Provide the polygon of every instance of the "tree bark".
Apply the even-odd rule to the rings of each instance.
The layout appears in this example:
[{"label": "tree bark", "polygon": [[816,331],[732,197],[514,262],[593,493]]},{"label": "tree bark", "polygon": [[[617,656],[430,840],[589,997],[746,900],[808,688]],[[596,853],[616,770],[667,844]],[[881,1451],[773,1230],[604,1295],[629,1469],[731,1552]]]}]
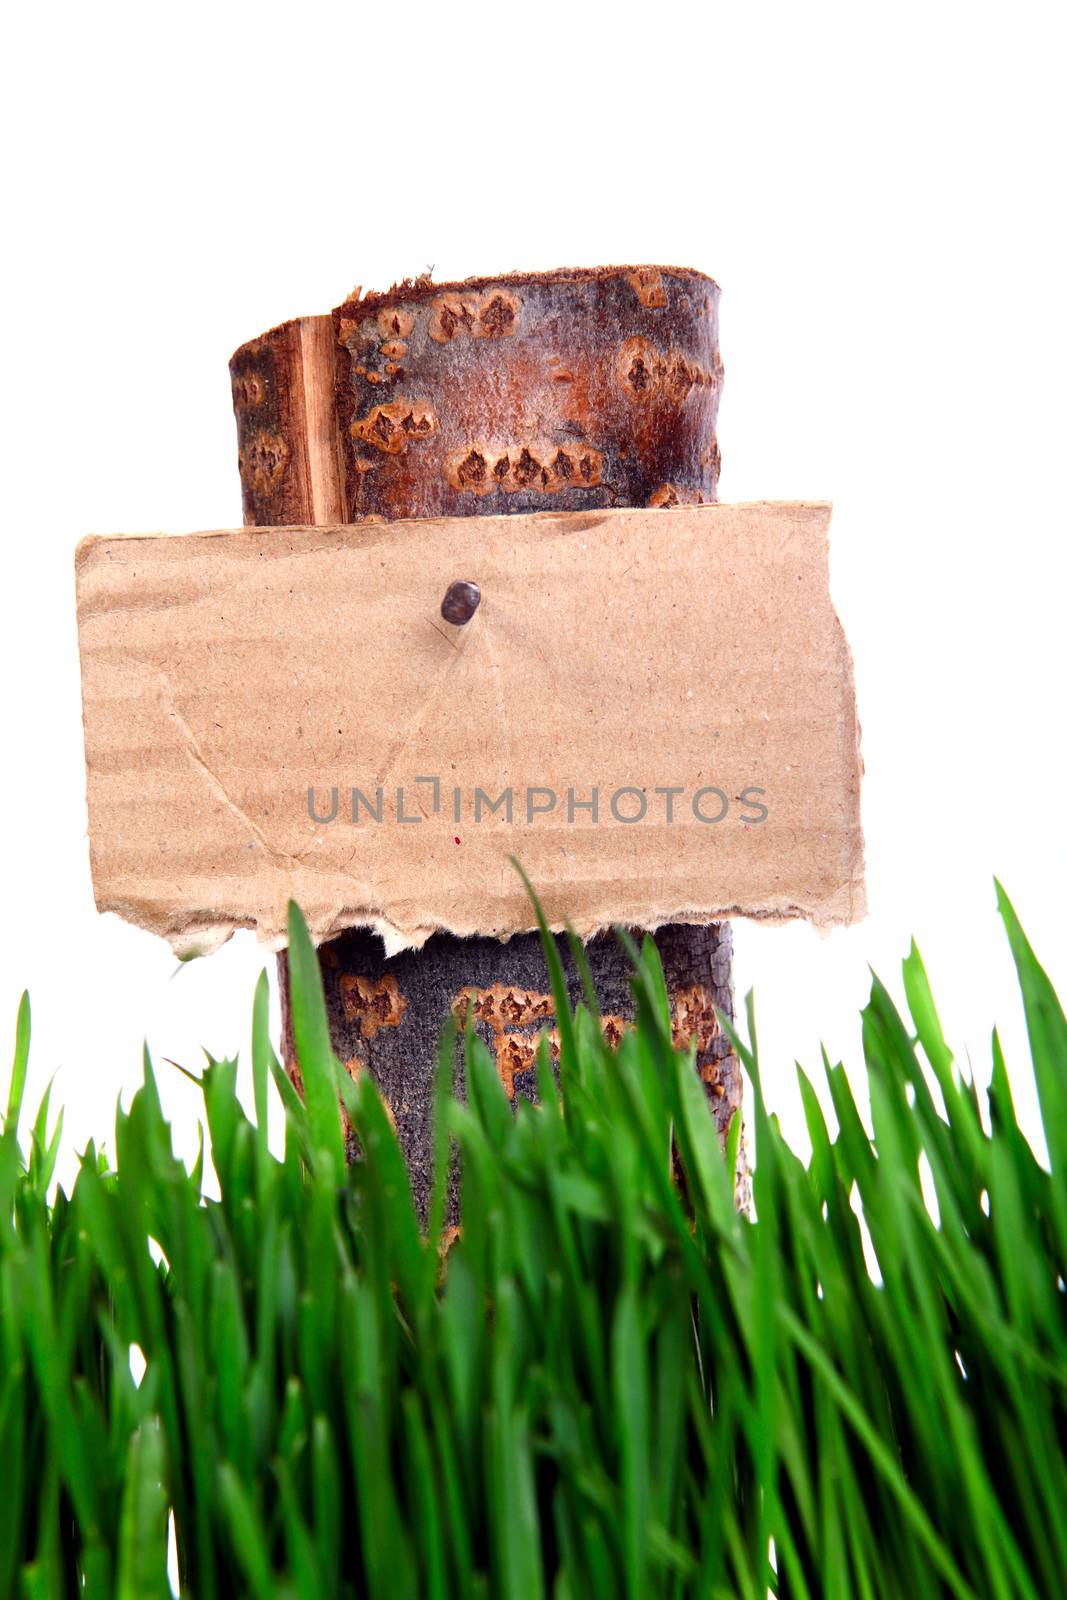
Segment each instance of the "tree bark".
[{"label": "tree bark", "polygon": [[[245,523],[311,524],[532,511],[701,503],[715,500],[720,462],[715,427],[722,374],[717,335],[717,285],[699,273],[675,268],[619,267],[483,279],[441,285],[422,279],[345,302],[330,315],[284,324],[238,350],[231,362]],[[392,1110],[420,1209],[425,1209],[432,1177],[430,1124],[436,1041],[448,1011],[465,1018],[469,1005],[509,1094],[533,1095],[535,1039],[555,1020],[543,954],[536,933],[501,940],[434,935],[423,948],[386,959],[378,937],[355,929],[323,945],[320,956],[335,1051],[351,1072],[370,1069]],[[670,925],[654,933],[664,966],[677,1044],[696,1039],[697,1066],[723,1133],[741,1102],[740,1071],[715,1018],[715,1007],[732,1016],[729,927]],[[613,935],[591,940],[586,949],[609,1035],[634,1016],[626,962]],[[298,1078],[289,1021],[287,964],[280,956],[286,1068]],[[573,1001],[580,986],[564,939],[558,939]],[[552,717],[548,707],[531,707],[531,715]]]}]

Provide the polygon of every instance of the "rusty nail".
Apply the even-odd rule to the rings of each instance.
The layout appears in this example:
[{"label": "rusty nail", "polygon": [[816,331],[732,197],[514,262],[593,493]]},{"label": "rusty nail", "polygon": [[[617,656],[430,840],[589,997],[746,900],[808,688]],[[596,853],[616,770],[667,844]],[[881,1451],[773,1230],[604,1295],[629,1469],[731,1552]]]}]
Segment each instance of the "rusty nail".
[{"label": "rusty nail", "polygon": [[479,586],[470,580],[458,580],[449,585],[441,606],[441,614],[444,620],[455,625],[464,625],[470,621],[480,602],[481,596]]}]

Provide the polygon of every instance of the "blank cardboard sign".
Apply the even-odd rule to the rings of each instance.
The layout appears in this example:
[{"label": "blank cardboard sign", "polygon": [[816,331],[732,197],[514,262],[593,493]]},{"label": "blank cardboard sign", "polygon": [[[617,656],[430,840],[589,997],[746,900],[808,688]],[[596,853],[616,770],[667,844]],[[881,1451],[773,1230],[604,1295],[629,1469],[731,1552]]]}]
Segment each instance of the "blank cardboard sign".
[{"label": "blank cardboard sign", "polygon": [[[568,922],[583,936],[617,921],[642,927],[744,916],[838,924],[863,915],[860,761],[850,651],[828,595],[826,504],[790,503],[477,517],[311,528],[252,528],[179,536],[90,537],[78,547],[76,566],[92,872],[97,905],[168,938],[177,949],[206,948],[243,926],[280,945],[290,896],[300,903],[317,940],[358,924],[378,929],[391,953],[438,930],[506,936],[533,926],[531,907],[510,858],[522,861],[555,927]],[[456,579],[478,584],[482,603],[463,627],[442,620],[441,599]]]}]

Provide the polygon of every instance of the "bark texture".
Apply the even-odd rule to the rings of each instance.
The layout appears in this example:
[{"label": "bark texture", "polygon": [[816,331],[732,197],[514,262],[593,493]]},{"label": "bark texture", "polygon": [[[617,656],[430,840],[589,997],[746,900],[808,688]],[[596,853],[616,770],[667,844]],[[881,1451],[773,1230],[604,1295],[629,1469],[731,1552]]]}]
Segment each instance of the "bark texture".
[{"label": "bark texture", "polygon": [[[245,522],[260,525],[699,503],[715,500],[720,460],[714,431],[723,371],[718,350],[716,285],[701,273],[668,267],[618,267],[508,276],[441,285],[422,278],[381,294],[355,295],[330,314],[283,325],[238,350],[231,362]],[[546,967],[538,936],[463,939],[437,934],[422,949],[386,959],[378,937],[356,929],[320,949],[334,1048],[352,1073],[370,1069],[392,1109],[420,1207],[426,1204],[430,1180],[430,1123],[436,1039],[446,1013],[473,1014],[510,1095],[533,1095],[533,1053],[540,1030],[555,1025]],[[732,1016],[729,928],[671,925],[654,934],[665,968],[677,1044],[696,1038],[698,1067],[723,1132],[741,1101],[740,1072],[714,1017],[716,1007]],[[591,940],[587,950],[607,1030],[621,1028],[634,1015],[625,959],[612,935]],[[280,958],[287,1068],[294,1073],[285,955]],[[578,977],[560,940],[574,1000]],[[531,707],[531,714],[551,717],[552,707]]]},{"label": "bark texture", "polygon": [[[423,948],[386,959],[380,938],[366,930],[352,930],[322,946],[320,956],[333,1047],[352,1075],[368,1067],[390,1107],[420,1210],[425,1214],[432,1183],[432,1091],[440,1026],[451,1011],[462,1027],[472,1010],[476,1029],[494,1059],[508,1096],[537,1099],[535,1057],[540,1032],[548,1030],[553,1056],[559,1054],[554,1005],[541,943],[537,934],[520,935],[503,943],[493,938],[432,937]],[[730,924],[698,928],[672,924],[655,934],[672,1006],[673,1036],[680,1047],[697,1040],[697,1067],[723,1136],[741,1102],[741,1072],[715,1016],[716,1007],[732,1016]],[[585,946],[609,1043],[615,1041],[634,1013],[628,960],[613,934],[604,933]],[[287,966],[284,955],[278,959],[286,1026],[282,1045],[288,1071],[300,1088],[290,1027]],[[581,982],[564,936],[555,936],[573,1005],[582,998]]]},{"label": "bark texture", "polygon": [[701,274],[667,269],[635,269],[476,280],[452,286],[412,285],[397,293],[349,301],[336,312],[339,349],[338,420],[345,446],[345,487],[350,518],[457,515],[701,502],[715,498],[719,461],[714,431],[721,377],[717,338],[717,287]]}]

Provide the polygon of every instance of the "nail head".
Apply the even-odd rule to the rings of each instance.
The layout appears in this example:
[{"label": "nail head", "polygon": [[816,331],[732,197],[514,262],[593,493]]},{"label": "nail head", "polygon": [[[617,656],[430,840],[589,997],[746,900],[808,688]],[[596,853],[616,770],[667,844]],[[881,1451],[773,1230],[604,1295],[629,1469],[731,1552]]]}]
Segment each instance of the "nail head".
[{"label": "nail head", "polygon": [[462,626],[471,620],[480,602],[481,595],[479,586],[470,580],[457,580],[448,587],[441,606],[441,614],[444,620],[455,625]]}]

